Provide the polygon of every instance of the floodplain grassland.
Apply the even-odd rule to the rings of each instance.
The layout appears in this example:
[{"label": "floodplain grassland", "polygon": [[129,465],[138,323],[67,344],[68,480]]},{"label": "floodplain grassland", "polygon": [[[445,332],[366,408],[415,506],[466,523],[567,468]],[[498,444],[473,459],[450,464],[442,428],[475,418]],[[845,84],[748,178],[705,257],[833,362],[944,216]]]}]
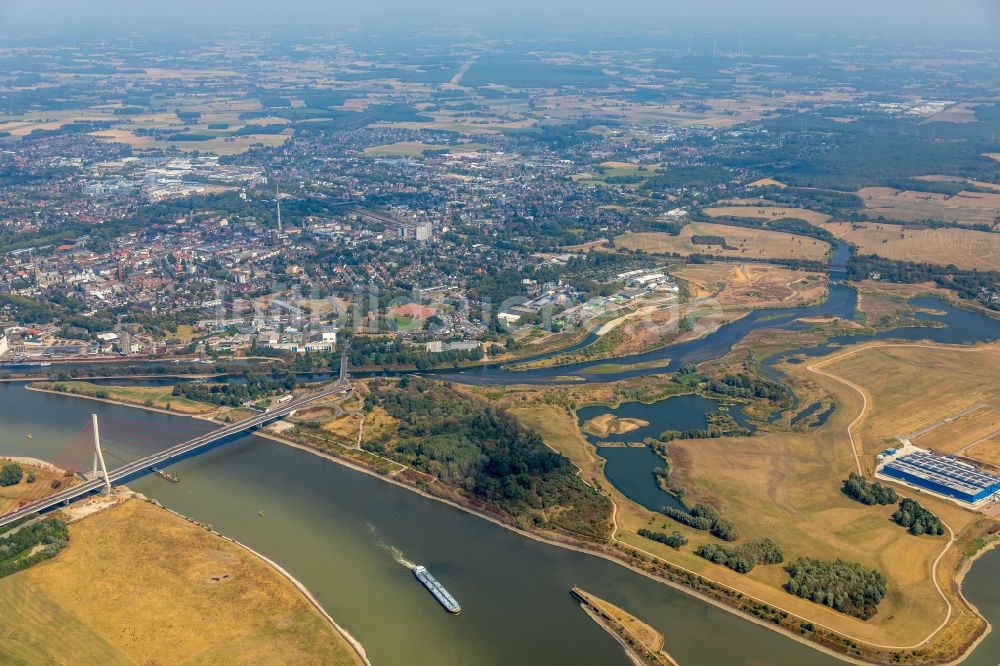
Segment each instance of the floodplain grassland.
[{"label": "floodplain grassland", "polygon": [[939,423],[939,427],[915,438],[914,444],[922,446],[930,441],[941,451],[953,452],[989,434],[996,416],[996,409],[986,408],[969,411],[981,405],[1000,405],[1000,345],[954,348],[914,343],[872,346],[828,364],[823,368],[859,385],[875,397],[861,433],[859,452],[870,467],[874,456],[896,437],[909,435]]},{"label": "floodplain grassland", "polygon": [[985,404],[974,411],[951,419],[910,440],[917,446],[933,450],[941,453],[970,455],[965,452],[978,443],[1000,433],[1000,409]]},{"label": "floodplain grassland", "polygon": [[49,391],[64,392],[68,394],[101,399],[160,409],[188,415],[203,415],[218,411],[218,406],[172,395],[173,386],[124,386],[102,385],[84,381],[72,380],[74,381],[55,381],[34,383],[29,387]]},{"label": "floodplain grassland", "polygon": [[[838,407],[825,426],[809,433],[765,432],[755,437],[673,441],[669,447],[673,482],[687,490],[687,501],[708,501],[720,507],[721,514],[734,522],[743,535],[773,537],[783,546],[786,562],[802,556],[832,559],[839,557],[881,570],[888,578],[888,593],[875,617],[866,622],[788,595],[780,587],[785,578],[779,567],[759,567],[743,578],[713,571],[711,575],[767,601],[860,640],[879,645],[908,646],[923,642],[948,618],[949,622],[927,647],[944,654],[961,645],[980,627],[980,620],[955,593],[950,583],[962,556],[954,546],[937,562],[948,543],[947,538],[912,537],[887,520],[895,507],[866,507],[850,500],[840,490],[841,481],[857,466],[847,431],[853,425],[855,438],[860,435],[859,454],[867,473],[873,468],[874,453],[884,447],[884,439],[922,402],[933,403],[938,395],[947,399],[950,387],[910,383],[888,379],[890,372],[873,364],[865,351],[843,359],[865,371],[864,377],[850,378],[868,397],[867,409],[858,391],[834,378],[808,371],[811,365],[825,361],[783,366],[800,395],[830,395]],[[920,501],[945,520],[960,540],[982,526],[976,515],[950,502],[922,496]],[[840,376],[844,367],[840,361],[821,365],[824,371]],[[951,606],[951,612],[936,584],[932,569]],[[898,391],[914,398],[900,401]],[[900,487],[903,496],[915,494]]]},{"label": "floodplain grassland", "polygon": [[4,626],[4,662],[9,663],[139,663],[361,664],[360,659],[346,641],[285,577],[248,551],[147,502],[133,499],[70,524],[71,544],[55,558],[0,580],[0,626]]},{"label": "floodplain grassland", "polygon": [[1000,432],[987,437],[982,438],[973,444],[963,452],[964,456],[982,464],[992,467],[991,471],[996,472],[1000,471]]},{"label": "floodplain grassland", "polygon": [[[934,638],[923,647],[931,654],[948,655],[965,645],[982,627],[981,619],[965,604],[951,584],[962,558],[963,545],[986,529],[985,519],[952,503],[921,495],[920,500],[955,531],[956,544],[949,547],[948,537],[911,536],[888,519],[895,507],[868,507],[848,499],[840,490],[841,482],[857,466],[847,433],[849,425],[863,448],[862,460],[873,460],[872,453],[885,447],[878,436],[868,434],[870,418],[878,430],[882,422],[896,422],[914,407],[909,401],[897,401],[893,387],[860,385],[868,399],[867,409],[860,393],[837,379],[811,372],[806,364],[782,366],[802,396],[830,396],[838,407],[825,426],[807,433],[763,431],[754,437],[672,441],[669,447],[671,481],[686,490],[685,503],[710,502],[735,523],[742,539],[764,536],[777,540],[788,562],[802,555],[830,560],[839,557],[881,570],[888,577],[888,592],[876,616],[866,622],[789,594],[781,588],[787,576],[779,565],[759,566],[746,575],[710,563],[691,552],[700,544],[716,542],[710,535],[678,524],[627,499],[604,477],[604,462],[580,431],[573,411],[576,405],[614,402],[624,386],[513,387],[500,399],[523,424],[537,431],[548,445],[569,458],[579,468],[584,479],[601,489],[615,504],[616,539],[801,617],[868,644],[906,648]],[[637,535],[640,528],[669,533],[676,529],[689,539],[689,545],[677,550]],[[911,392],[931,402],[938,391],[918,383]],[[883,368],[870,372],[880,380],[893,373]],[[840,361],[823,368],[839,375]],[[863,352],[855,362],[867,368]],[[976,380],[985,386],[986,370]],[[490,387],[471,389],[488,394]],[[981,399],[973,386],[972,399]],[[914,494],[900,487],[903,496]]]},{"label": "floodplain grassland", "polygon": [[821,226],[838,238],[856,246],[860,254],[875,254],[888,259],[910,262],[929,263],[945,266],[953,264],[964,269],[995,270],[1000,264],[1000,234],[969,229],[947,228],[910,228],[884,223],[827,222]]},{"label": "floodplain grassland", "polygon": [[[641,250],[649,254],[676,253],[683,256],[697,254],[731,258],[768,259],[794,259],[822,261],[831,248],[827,242],[795,234],[701,222],[692,222],[684,227],[676,237],[663,232],[629,232],[615,238],[615,247],[631,250]],[[725,240],[725,246],[696,244],[692,242],[692,236],[722,236]]]}]

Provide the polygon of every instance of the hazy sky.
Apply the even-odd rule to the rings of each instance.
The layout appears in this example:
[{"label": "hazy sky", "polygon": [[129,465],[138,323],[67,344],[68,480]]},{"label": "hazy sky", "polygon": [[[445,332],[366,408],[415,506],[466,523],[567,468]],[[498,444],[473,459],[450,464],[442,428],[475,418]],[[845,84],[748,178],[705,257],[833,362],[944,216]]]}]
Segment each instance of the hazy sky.
[{"label": "hazy sky", "polygon": [[929,36],[996,35],[1000,42],[1000,0],[543,0],[271,0],[0,0],[0,26],[45,25],[58,22],[97,30],[133,27],[150,30],[168,23],[193,27],[290,24],[313,25],[318,22],[385,22],[398,25],[401,21],[534,28],[564,24],[576,27],[634,24],[649,29],[760,29],[770,27],[800,31],[911,32]]}]

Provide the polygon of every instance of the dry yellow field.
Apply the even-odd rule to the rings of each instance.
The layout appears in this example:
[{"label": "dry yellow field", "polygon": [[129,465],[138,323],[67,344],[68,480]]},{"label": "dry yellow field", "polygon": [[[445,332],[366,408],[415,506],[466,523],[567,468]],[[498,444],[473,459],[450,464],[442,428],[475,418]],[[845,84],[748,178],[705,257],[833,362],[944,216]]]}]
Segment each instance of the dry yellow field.
[{"label": "dry yellow field", "polygon": [[[41,498],[55,491],[50,487],[53,481],[58,480],[65,488],[76,482],[75,478],[65,476],[62,472],[53,470],[40,466],[31,465],[20,461],[16,461],[22,468],[24,476],[19,484],[0,488],[0,514],[5,513],[23,502],[30,502]],[[27,483],[27,477],[30,472],[36,477],[34,483]],[[0,459],[0,467],[11,462],[7,460]]]},{"label": "dry yellow field", "polygon": [[70,525],[71,545],[55,558],[0,580],[0,625],[4,663],[143,664],[169,663],[358,664],[360,660],[346,642],[288,580],[249,552],[144,501],[131,500]]},{"label": "dry yellow field", "polygon": [[[886,439],[916,432],[982,404],[1000,404],[1000,346],[988,345],[977,347],[942,347],[929,344],[913,343],[908,345],[896,344],[866,347],[827,365],[823,369],[836,374],[865,388],[874,399],[860,436],[866,464],[872,465],[874,455],[884,448]],[[966,439],[961,427],[949,428],[948,425],[967,426],[977,432],[988,427],[979,418],[989,419],[993,410],[980,410],[971,414],[972,419],[958,419],[925,434],[940,444],[947,438]],[[919,446],[929,441],[919,436],[916,442]],[[935,433],[945,427],[943,438]]]},{"label": "dry yellow field", "polygon": [[175,147],[179,150],[188,152],[197,150],[203,152],[211,152],[220,155],[230,155],[239,154],[247,151],[255,144],[262,144],[269,147],[281,146],[291,135],[291,130],[285,130],[285,133],[274,135],[244,135],[227,138],[221,137],[205,141],[159,141],[152,137],[146,136],[138,136],[128,130],[99,130],[90,134],[106,141],[125,143],[137,149],[145,149]]},{"label": "dry yellow field", "polygon": [[[914,538],[887,520],[894,507],[866,507],[850,500],[840,492],[840,483],[856,466],[846,429],[862,411],[863,402],[856,390],[830,377],[810,372],[805,365],[784,367],[800,390],[832,395],[839,406],[825,427],[808,434],[774,432],[753,437],[679,441],[670,444],[674,480],[687,489],[691,501],[710,500],[747,536],[772,536],[782,545],[787,560],[802,555],[826,558],[841,557],[883,570],[889,579],[888,594],[875,617],[865,623],[796,599],[782,599],[778,587],[784,579],[779,567],[764,567],[744,577],[724,579],[746,591],[860,639],[890,645],[909,645],[925,639],[948,615],[946,604],[930,579],[931,565],[948,543],[947,538]],[[868,409],[854,433],[862,450],[861,462],[870,470],[887,437],[914,430],[983,400],[985,395],[1000,390],[992,378],[1000,367],[1000,347],[979,353],[919,348],[885,348],[861,351],[822,366],[823,370],[846,378],[862,388],[869,399]],[[956,641],[979,621],[950,590],[948,583],[961,556],[951,547],[938,566],[938,580],[952,601],[954,623],[942,631],[942,640]],[[976,523],[976,515],[945,501],[922,496],[920,501],[940,516],[958,535]],[[706,569],[715,577],[720,577],[713,566]],[[988,363],[982,363],[983,354],[991,355]],[[904,496],[913,494],[901,487]]]},{"label": "dry yellow field", "polygon": [[903,191],[886,187],[870,187],[859,190],[857,194],[862,198],[866,210],[870,215],[905,221],[918,221],[928,219],[936,219],[968,225],[979,224],[993,226],[1000,213],[1000,193],[963,191],[953,196],[937,193],[910,191]]},{"label": "dry yellow field", "polygon": [[875,254],[888,259],[912,262],[924,262],[942,265],[952,264],[965,269],[996,270],[1000,263],[1000,234],[971,230],[952,228],[924,229],[907,229],[897,225],[870,223],[830,222],[821,225],[838,238],[857,246],[860,254]]},{"label": "dry yellow field", "polygon": [[760,206],[751,201],[747,200],[747,205],[719,206],[704,209],[704,213],[712,217],[727,217],[773,219],[780,219],[788,217],[802,219],[812,224],[816,224],[828,221],[830,216],[811,210],[803,208],[776,206]]},{"label": "dry yellow field", "polygon": [[404,141],[395,143],[366,148],[363,154],[374,156],[419,156],[425,151],[431,151],[444,150],[450,153],[462,153],[475,152],[483,148],[484,144],[469,143],[454,145],[443,145],[429,144],[417,141]]},{"label": "dry yellow field", "polygon": [[967,449],[980,442],[1000,433],[1000,410],[993,407],[984,407],[944,423],[910,440],[917,446],[943,453],[971,455]]},{"label": "dry yellow field", "polygon": [[[812,238],[793,234],[699,222],[693,222],[684,228],[677,237],[661,232],[630,232],[617,237],[615,241],[615,247],[632,250],[640,249],[648,253],[708,254],[723,257],[737,258],[741,257],[761,259],[790,258],[821,261],[830,249],[830,244]],[[726,237],[727,249],[717,245],[695,245],[690,241],[693,235],[716,236]]]},{"label": "dry yellow field", "polygon": [[995,471],[1000,470],[1000,434],[998,434],[983,440],[967,449],[964,454],[966,457],[993,467]]}]

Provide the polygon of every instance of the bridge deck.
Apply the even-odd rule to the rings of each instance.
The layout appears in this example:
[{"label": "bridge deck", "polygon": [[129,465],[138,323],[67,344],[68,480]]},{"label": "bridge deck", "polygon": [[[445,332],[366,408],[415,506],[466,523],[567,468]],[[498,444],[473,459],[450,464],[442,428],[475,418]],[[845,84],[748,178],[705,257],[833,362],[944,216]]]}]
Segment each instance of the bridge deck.
[{"label": "bridge deck", "polygon": [[[255,429],[272,421],[285,417],[304,406],[339,393],[353,390],[346,378],[346,366],[342,364],[340,380],[326,388],[302,397],[278,408],[251,417],[165,449],[155,454],[141,458],[109,472],[108,476],[111,483],[147,472],[150,468],[210,446],[224,439]],[[80,498],[104,487],[104,478],[97,478],[52,495],[0,516],[0,527],[25,517]]]}]

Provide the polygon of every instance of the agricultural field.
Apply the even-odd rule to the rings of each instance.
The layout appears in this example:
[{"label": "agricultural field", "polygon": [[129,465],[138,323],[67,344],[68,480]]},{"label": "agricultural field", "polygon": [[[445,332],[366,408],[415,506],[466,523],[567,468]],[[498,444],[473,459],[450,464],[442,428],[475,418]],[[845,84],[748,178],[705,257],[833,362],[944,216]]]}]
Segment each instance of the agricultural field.
[{"label": "agricultural field", "polygon": [[917,446],[943,453],[973,456],[967,453],[977,445],[988,442],[991,438],[1000,435],[1000,410],[991,405],[976,406],[969,412],[947,418],[933,427],[912,438],[911,442]]},{"label": "agricultural field", "polygon": [[[747,205],[716,206],[704,209],[703,212],[711,217],[763,218],[769,219],[795,218],[804,220],[812,224],[819,224],[829,220],[830,216],[819,212],[802,208],[767,205],[763,206],[747,201]],[[733,202],[744,200],[729,200]]]},{"label": "agricultural field", "polygon": [[222,136],[203,141],[172,141],[160,140],[147,136],[139,136],[127,130],[114,129],[97,131],[91,134],[97,137],[108,141],[126,143],[137,149],[162,149],[172,147],[185,152],[195,151],[215,153],[219,155],[232,155],[244,153],[257,143],[269,147],[276,147],[282,145],[291,135],[291,130],[286,130],[281,134],[260,134],[233,136]]},{"label": "agricultural field", "polygon": [[969,103],[963,102],[954,105],[930,117],[928,120],[940,122],[963,123],[973,123],[978,121],[975,112],[976,103]]},{"label": "agricultural field", "polygon": [[964,269],[995,270],[1000,264],[1000,234],[980,231],[952,228],[930,228],[912,229],[890,224],[870,223],[830,222],[821,225],[838,238],[856,246],[860,254],[875,254],[888,259],[911,262],[923,262],[942,265],[952,264]]},{"label": "agricultural field", "polygon": [[[652,254],[663,253],[677,253],[681,255],[702,254],[732,258],[772,259],[777,258],[822,261],[831,248],[828,243],[809,237],[787,233],[701,222],[691,222],[676,237],[662,232],[630,232],[615,238],[615,246],[620,249],[639,250]],[[692,236],[719,236],[724,238],[726,245],[704,245],[692,243]]]},{"label": "agricultural field", "polygon": [[152,504],[133,499],[70,525],[70,546],[55,558],[0,580],[0,623],[4,628],[4,661],[14,663],[158,663],[357,664],[361,663],[349,645],[290,582],[254,555]]},{"label": "agricultural field", "polygon": [[784,189],[788,187],[785,183],[771,178],[762,178],[748,184],[749,187],[763,187],[772,186],[777,187],[780,189]]},{"label": "agricultural field", "polygon": [[[860,435],[866,463],[871,464],[874,455],[895,437],[914,435],[914,443],[950,453],[955,452],[1000,428],[1000,411],[991,406],[1000,405],[1000,384],[995,380],[1000,374],[1000,345],[953,348],[917,343],[907,344],[873,345],[829,363],[822,368],[862,386],[876,398]],[[918,434],[939,422],[938,427]]]},{"label": "agricultural field", "polygon": [[452,145],[429,144],[416,141],[405,141],[384,145],[371,147],[364,150],[364,154],[371,156],[390,156],[413,157],[421,156],[426,151],[445,151],[451,154],[458,154],[476,152],[485,148],[485,144],[468,142]]},{"label": "agricultural field", "polygon": [[[993,227],[1000,216],[1000,192],[985,192],[963,191],[953,195],[939,193],[902,190],[885,187],[870,187],[859,190],[857,194],[863,199],[866,213],[871,216],[882,216],[888,219],[904,221],[939,220],[967,225],[981,224]],[[989,183],[970,183],[977,186],[1000,187]]]}]

